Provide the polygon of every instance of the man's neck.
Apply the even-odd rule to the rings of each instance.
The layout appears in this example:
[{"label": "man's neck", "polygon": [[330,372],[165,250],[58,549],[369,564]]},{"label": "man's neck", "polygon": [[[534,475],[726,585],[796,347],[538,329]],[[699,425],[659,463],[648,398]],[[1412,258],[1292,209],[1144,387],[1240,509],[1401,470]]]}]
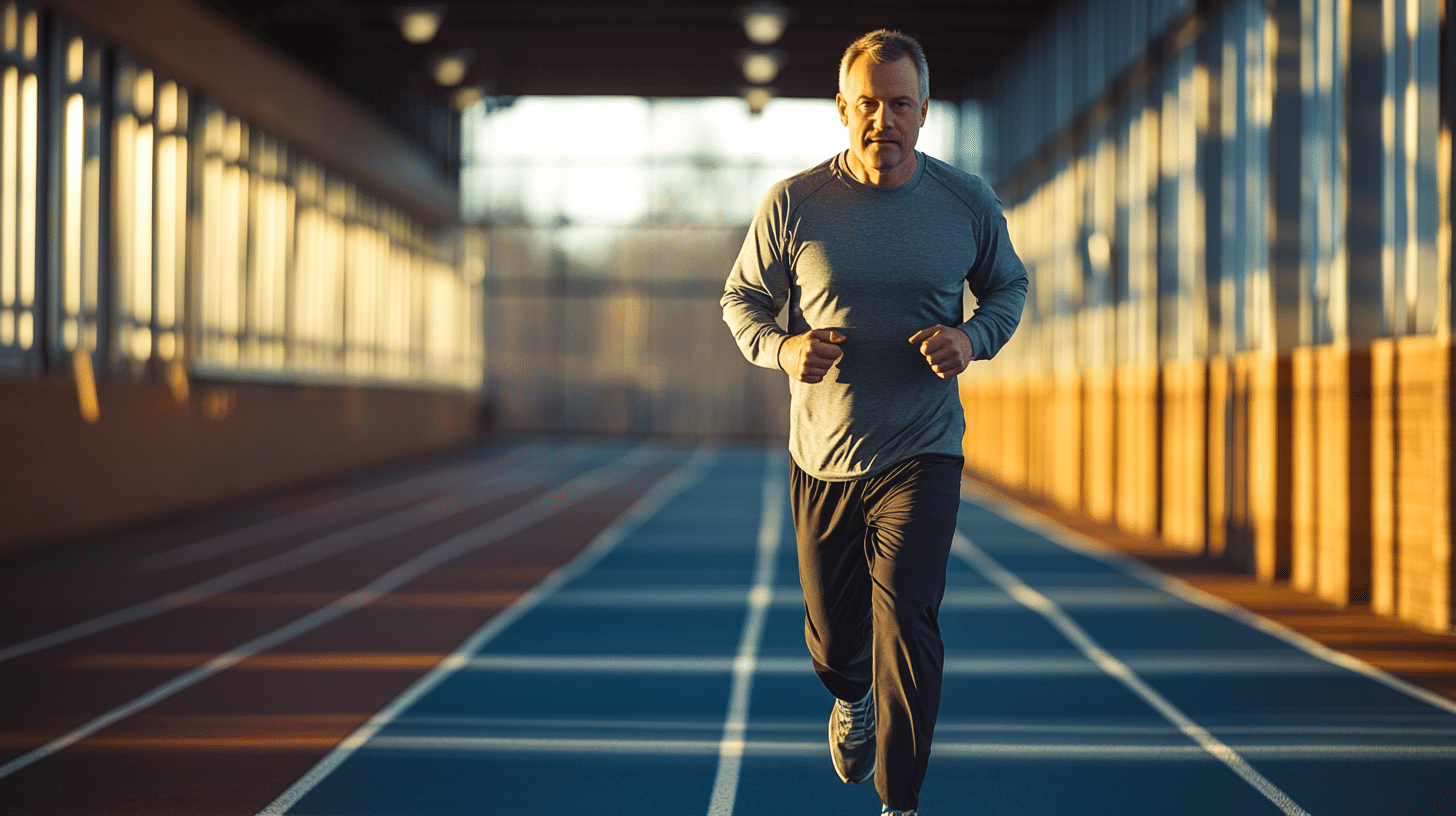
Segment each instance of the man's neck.
[{"label": "man's neck", "polygon": [[863,184],[883,189],[895,188],[906,184],[914,177],[918,164],[918,154],[912,150],[908,159],[895,167],[885,171],[880,171],[863,164],[853,151],[847,151],[847,163],[851,176]]}]

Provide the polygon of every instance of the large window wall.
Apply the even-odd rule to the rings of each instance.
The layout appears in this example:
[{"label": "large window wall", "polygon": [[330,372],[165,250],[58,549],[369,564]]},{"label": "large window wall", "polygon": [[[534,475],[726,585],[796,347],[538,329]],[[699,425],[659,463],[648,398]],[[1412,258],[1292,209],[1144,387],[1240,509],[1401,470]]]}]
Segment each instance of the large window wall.
[{"label": "large window wall", "polygon": [[370,194],[274,137],[210,101],[204,101],[199,112],[197,173],[201,216],[198,245],[199,273],[195,279],[197,366],[210,372],[229,371],[251,376],[475,387],[483,374],[482,275],[479,263],[465,263],[466,237],[433,233],[400,208]]},{"label": "large window wall", "polygon": [[1225,0],[1209,3],[1083,1],[1066,5],[968,106],[977,133],[994,140],[980,149],[980,166],[1003,197],[1012,234],[1031,272],[1032,286],[1022,330],[996,361],[972,370],[961,382],[972,427],[991,428],[966,449],[973,468],[1134,532],[1158,535],[1172,545],[1226,556],[1261,575],[1341,604],[1362,604],[1443,631],[1455,620],[1452,428],[1451,131],[1451,22],[1442,0]]},{"label": "large window wall", "polygon": [[186,86],[132,53],[21,0],[0,3],[0,371],[71,373],[81,381],[165,377],[183,397],[188,374],[268,381],[358,383],[411,387],[479,388],[484,357],[483,284],[482,241],[457,227],[434,227],[232,111],[201,89]]}]

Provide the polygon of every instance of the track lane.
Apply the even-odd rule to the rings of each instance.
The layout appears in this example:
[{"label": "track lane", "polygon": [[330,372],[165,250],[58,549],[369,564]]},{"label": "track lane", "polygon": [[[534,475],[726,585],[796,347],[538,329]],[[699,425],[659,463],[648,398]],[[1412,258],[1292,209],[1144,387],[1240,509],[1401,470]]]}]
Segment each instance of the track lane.
[{"label": "track lane", "polygon": [[[375,699],[380,688],[396,688],[399,678],[414,678],[426,670],[459,640],[443,641],[433,635],[479,626],[479,621],[499,611],[548,572],[553,559],[563,560],[583,545],[582,532],[610,520],[673,461],[685,454],[663,449],[641,458],[620,485],[593,475],[539,495],[530,505],[541,511],[534,527],[515,530],[510,539],[491,546],[491,556],[471,564],[467,552],[452,565],[461,569],[416,570],[415,582],[397,597],[355,597],[344,605],[352,611],[341,620],[369,618],[364,626],[355,627],[324,621],[313,633],[319,639],[309,644],[308,635],[287,644],[302,646],[297,653],[280,650],[251,657],[235,653],[225,660],[228,671],[213,671],[192,689],[175,689],[168,699],[109,713],[125,715],[121,720],[88,723],[82,741],[46,761],[62,768],[90,762],[102,756],[126,756],[150,746],[169,760],[195,764],[200,760],[182,750],[190,745],[206,751],[209,745],[223,754],[247,754],[248,746],[270,750],[319,750],[336,741],[372,709],[358,706],[359,699]],[[151,646],[152,657],[161,658],[168,672],[147,663],[147,648],[114,648],[101,655],[77,648],[72,656],[67,686],[78,692],[97,677],[97,664],[112,661],[110,676],[131,676],[128,688],[151,683],[160,674],[177,674],[178,665],[197,658],[175,652],[178,626],[162,626],[150,642],[166,644],[161,650]],[[258,682],[260,675],[284,676],[283,686],[304,676],[347,679],[348,686],[332,688],[332,696],[356,700],[339,713],[319,716],[280,705],[281,712],[227,713],[230,698],[254,701],[266,696]],[[280,615],[298,621],[296,604],[226,603],[237,594],[191,608],[190,612],[260,615],[276,621]],[[33,775],[47,766],[45,762],[19,772],[13,779],[31,778],[38,803],[48,800],[42,789],[65,790],[67,773]],[[9,719],[1,742],[12,757],[18,744],[31,739]],[[211,714],[196,716],[187,700],[210,701]],[[43,689],[33,688],[24,703],[29,708],[47,700]],[[260,722],[280,726],[295,714],[297,727],[280,729],[277,737]],[[91,702],[78,693],[63,703],[73,707]],[[392,631],[399,651],[380,647]],[[331,694],[315,691],[304,699],[330,701]],[[420,542],[396,542],[405,551],[420,549]],[[216,768],[208,777],[215,783],[228,777]],[[213,812],[201,795],[197,812]],[[371,643],[370,649],[350,652],[348,647]],[[77,657],[92,660],[90,667],[74,663]],[[379,600],[377,606],[357,606],[364,600]],[[135,646],[141,646],[148,636],[137,634]],[[101,776],[117,782],[117,776],[102,771]],[[8,780],[0,780],[0,785],[13,792]],[[55,812],[87,812],[67,807]],[[181,703],[176,711],[167,709],[173,702]],[[76,646],[96,645],[93,640]],[[502,536],[513,531],[497,529]],[[324,576],[340,570],[323,570]],[[18,663],[37,660],[35,655]]]},{"label": "track lane", "polygon": [[[441,481],[441,474],[419,474],[381,486],[364,481],[353,494],[347,486],[317,489],[309,500],[302,502],[283,497],[266,501],[258,508],[235,509],[159,526],[154,532],[136,531],[118,534],[112,541],[94,540],[67,547],[10,556],[0,578],[0,660],[67,640],[66,629],[74,635],[106,629],[104,617],[123,618],[165,598],[217,579],[221,575],[309,545],[320,538],[342,535],[351,528],[366,528],[392,510],[401,512],[442,495],[469,495],[459,488],[496,475],[518,455],[519,448],[488,453],[485,457],[447,467],[444,472],[456,481]],[[220,539],[227,550],[198,557],[197,545],[208,551]],[[218,532],[215,516],[222,516],[229,528]],[[171,563],[164,569],[156,568],[156,557]],[[273,523],[279,517],[293,519],[286,525]],[[515,464],[515,469],[534,466],[529,461]],[[269,518],[269,508],[280,514]]]},{"label": "track lane", "polygon": [[[271,517],[250,525],[141,557],[129,567],[136,574],[159,572],[257,547],[273,540],[316,531],[366,515],[381,508],[429,498],[442,493],[459,492],[461,484],[490,485],[509,485],[507,492],[520,492],[546,483],[560,475],[556,470],[534,465],[533,460],[551,453],[544,444],[525,444],[503,452],[485,462],[474,462],[410,477],[360,492],[352,493],[322,504]],[[575,451],[556,452],[552,457],[555,465],[571,465],[584,458],[588,449],[582,448]]]},{"label": "track lane", "polygon": [[[431,545],[368,583],[305,614],[238,645],[59,736],[38,747],[0,765],[1,780],[171,696],[256,655],[264,653],[354,611],[369,606],[407,582],[479,548],[487,546],[569,508],[624,476],[632,466],[626,463],[629,457],[589,471],[523,505],[468,531]],[[386,527],[385,536],[415,528],[413,524]],[[432,521],[442,517],[430,515]]]}]

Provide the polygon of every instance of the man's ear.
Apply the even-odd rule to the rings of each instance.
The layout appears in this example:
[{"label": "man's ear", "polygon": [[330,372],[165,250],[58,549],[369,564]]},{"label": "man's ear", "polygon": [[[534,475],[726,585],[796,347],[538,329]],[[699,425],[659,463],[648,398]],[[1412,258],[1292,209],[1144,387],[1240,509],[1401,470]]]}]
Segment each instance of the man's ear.
[{"label": "man's ear", "polygon": [[929,100],[928,96],[922,103],[920,107],[920,125],[924,127],[927,117]]},{"label": "man's ear", "polygon": [[847,107],[847,103],[841,94],[836,93],[836,105],[840,120],[842,125],[848,126]]}]

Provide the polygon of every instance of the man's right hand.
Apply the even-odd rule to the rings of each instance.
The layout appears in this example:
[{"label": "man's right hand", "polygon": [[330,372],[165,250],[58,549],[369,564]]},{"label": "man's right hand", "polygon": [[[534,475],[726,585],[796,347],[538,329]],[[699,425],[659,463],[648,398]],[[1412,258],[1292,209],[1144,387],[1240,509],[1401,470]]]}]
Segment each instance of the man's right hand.
[{"label": "man's right hand", "polygon": [[843,333],[830,329],[820,329],[789,337],[780,347],[778,359],[780,367],[793,379],[806,383],[820,383],[830,367],[844,354],[838,345],[847,338]]}]

